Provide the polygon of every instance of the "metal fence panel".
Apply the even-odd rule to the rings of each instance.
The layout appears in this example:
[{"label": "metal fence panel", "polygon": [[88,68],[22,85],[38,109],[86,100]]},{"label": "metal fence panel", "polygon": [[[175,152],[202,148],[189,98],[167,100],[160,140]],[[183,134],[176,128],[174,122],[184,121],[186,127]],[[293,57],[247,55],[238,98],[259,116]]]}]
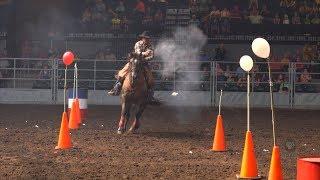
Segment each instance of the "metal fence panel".
[{"label": "metal fence panel", "polygon": [[[150,64],[152,69],[156,84],[157,95],[166,101],[168,105],[199,105],[197,106],[217,105],[220,89],[225,90],[222,102],[223,106],[245,106],[245,79],[242,79],[245,73],[239,69],[238,63],[234,62],[226,62],[172,61],[171,69],[165,68],[165,62],[159,61],[154,61]],[[0,61],[0,89],[1,95],[0,102],[8,102],[61,103],[62,99],[64,65],[60,59],[52,59],[2,58]],[[320,64],[316,63],[281,63],[271,62],[275,105],[279,107],[316,107],[320,104],[318,95],[320,84]],[[115,80],[115,74],[127,63],[124,59],[119,61],[86,59],[77,59],[79,71],[79,86],[82,88],[88,88],[91,96],[88,103],[99,104],[119,104],[118,97],[114,97],[106,96],[106,90],[111,89]],[[256,64],[251,73],[252,80],[251,84],[252,96],[252,106],[263,107],[269,107],[268,81],[266,67],[266,63],[254,63]],[[68,70],[67,83],[68,88],[73,88],[73,75],[74,71],[71,65]],[[176,97],[170,96],[172,92],[177,92],[180,94]],[[308,88],[312,86],[312,91]]]}]

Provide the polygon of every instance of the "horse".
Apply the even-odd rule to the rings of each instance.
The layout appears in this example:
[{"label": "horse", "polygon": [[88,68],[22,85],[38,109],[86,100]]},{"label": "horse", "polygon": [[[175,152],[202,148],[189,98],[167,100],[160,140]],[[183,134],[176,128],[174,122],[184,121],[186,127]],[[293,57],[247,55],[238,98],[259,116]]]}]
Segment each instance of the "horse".
[{"label": "horse", "polygon": [[131,53],[129,57],[129,71],[124,80],[120,95],[121,105],[122,110],[121,111],[121,116],[119,122],[117,133],[122,134],[126,131],[126,127],[131,114],[134,120],[133,121],[131,126],[129,132],[135,133],[140,126],[140,119],[147,105],[148,88],[144,70],[144,60],[141,55],[135,53]]}]

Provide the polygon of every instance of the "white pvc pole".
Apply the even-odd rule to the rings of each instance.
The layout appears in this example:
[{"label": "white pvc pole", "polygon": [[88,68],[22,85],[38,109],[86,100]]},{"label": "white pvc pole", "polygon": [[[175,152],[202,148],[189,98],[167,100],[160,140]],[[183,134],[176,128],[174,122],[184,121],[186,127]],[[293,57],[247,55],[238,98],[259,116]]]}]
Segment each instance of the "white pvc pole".
[{"label": "white pvc pole", "polygon": [[223,92],[221,88],[221,90],[219,102],[219,114],[217,115],[221,115],[221,108],[222,94]]},{"label": "white pvc pole", "polygon": [[78,100],[78,74],[77,63],[75,63],[75,76],[76,82],[75,80],[76,84],[75,86],[77,87],[75,87],[76,93],[76,97]]},{"label": "white pvc pole", "polygon": [[250,76],[248,71],[247,74],[247,131],[250,131]]},{"label": "white pvc pole", "polygon": [[272,122],[273,134],[273,138],[274,146],[276,146],[276,142],[275,127],[275,119],[274,108],[273,93],[273,86],[271,74],[270,62],[269,58],[267,58],[268,66],[269,83],[269,87],[270,99],[270,105],[272,116]]},{"label": "white pvc pole", "polygon": [[66,112],[66,91],[67,77],[67,66],[65,67],[65,71],[64,86],[64,112]]},{"label": "white pvc pole", "polygon": [[76,84],[74,83],[76,83],[76,79],[75,68],[74,70],[73,83],[73,99],[75,99],[75,88]]}]

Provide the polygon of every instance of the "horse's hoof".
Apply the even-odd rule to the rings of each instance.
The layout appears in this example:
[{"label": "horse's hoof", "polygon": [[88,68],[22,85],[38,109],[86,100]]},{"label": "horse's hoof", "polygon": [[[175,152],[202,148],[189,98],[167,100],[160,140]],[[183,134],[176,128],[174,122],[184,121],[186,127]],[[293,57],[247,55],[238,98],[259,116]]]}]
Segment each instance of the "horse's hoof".
[{"label": "horse's hoof", "polygon": [[129,131],[130,133],[135,134],[137,133],[138,128],[130,128]]},{"label": "horse's hoof", "polygon": [[121,135],[124,134],[124,131],[122,131],[118,130],[117,133],[117,134]]},{"label": "horse's hoof", "polygon": [[122,135],[120,134],[124,134],[125,130],[126,129],[118,129],[117,132],[117,134]]}]

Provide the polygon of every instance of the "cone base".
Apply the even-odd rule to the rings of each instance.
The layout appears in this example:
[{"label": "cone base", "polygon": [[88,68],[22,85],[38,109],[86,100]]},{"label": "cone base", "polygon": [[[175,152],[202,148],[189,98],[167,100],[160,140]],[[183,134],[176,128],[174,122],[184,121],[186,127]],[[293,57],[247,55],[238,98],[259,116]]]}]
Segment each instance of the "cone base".
[{"label": "cone base", "polygon": [[62,148],[57,146],[56,145],[55,150],[62,150],[67,149],[71,149],[73,147]]},{"label": "cone base", "polygon": [[237,179],[244,180],[254,180],[263,179],[264,177],[259,175],[256,177],[240,177],[240,174],[237,174],[236,177]]},{"label": "cone base", "polygon": [[210,149],[210,151],[215,152],[227,152],[229,150],[218,150]]}]

